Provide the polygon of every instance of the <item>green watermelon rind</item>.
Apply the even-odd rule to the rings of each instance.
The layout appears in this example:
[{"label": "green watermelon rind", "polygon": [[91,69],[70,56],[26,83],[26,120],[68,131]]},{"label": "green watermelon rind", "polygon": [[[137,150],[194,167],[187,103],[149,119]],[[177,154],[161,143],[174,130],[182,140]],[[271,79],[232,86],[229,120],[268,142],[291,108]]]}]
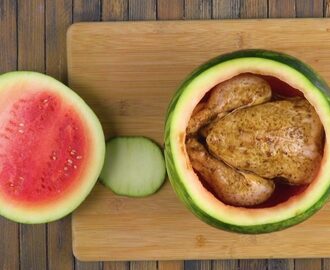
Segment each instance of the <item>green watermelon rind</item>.
[{"label": "green watermelon rind", "polygon": [[294,69],[303,75],[312,85],[318,89],[326,101],[326,105],[330,107],[330,89],[326,82],[309,66],[294,57],[282,53],[258,49],[251,49],[238,51],[222,55],[212,59],[199,67],[183,82],[173,97],[168,108],[167,112],[165,128],[165,158],[168,176],[173,187],[178,196],[195,215],[210,225],[228,231],[240,233],[251,234],[267,233],[284,229],[302,222],[318,211],[326,203],[330,193],[330,186],[328,185],[319,199],[306,210],[290,218],[282,220],[277,222],[244,226],[225,222],[211,215],[201,208],[198,202],[192,198],[181,178],[175,163],[175,156],[172,151],[171,132],[173,128],[172,125],[174,111],[178,102],[189,84],[196,78],[204,72],[217,65],[227,61],[245,58],[257,58],[270,60],[284,64]]}]

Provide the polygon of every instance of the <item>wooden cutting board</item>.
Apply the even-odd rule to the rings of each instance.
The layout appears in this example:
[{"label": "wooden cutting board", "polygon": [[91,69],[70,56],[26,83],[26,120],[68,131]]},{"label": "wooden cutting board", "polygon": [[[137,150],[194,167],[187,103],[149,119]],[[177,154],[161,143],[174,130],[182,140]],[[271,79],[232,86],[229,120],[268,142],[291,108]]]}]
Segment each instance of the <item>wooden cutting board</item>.
[{"label": "wooden cutting board", "polygon": [[[311,65],[330,82],[330,20],[326,19],[272,20],[183,21],[155,22],[80,23],[72,26],[68,32],[68,69],[70,86],[82,96],[95,111],[102,122],[106,136],[119,135],[145,135],[162,143],[165,112],[171,96],[180,83],[192,69],[210,58],[223,53],[244,48],[262,48],[286,52],[302,59]],[[75,256],[82,260],[205,259],[317,257],[326,257],[330,255],[330,205],[325,206],[321,211],[304,223],[284,231],[262,235],[243,235],[225,232],[206,225],[193,216],[178,199],[172,190],[170,184],[166,183],[158,193],[147,198],[137,199],[116,196],[109,190],[98,184],[86,201],[73,215],[73,248]]]}]

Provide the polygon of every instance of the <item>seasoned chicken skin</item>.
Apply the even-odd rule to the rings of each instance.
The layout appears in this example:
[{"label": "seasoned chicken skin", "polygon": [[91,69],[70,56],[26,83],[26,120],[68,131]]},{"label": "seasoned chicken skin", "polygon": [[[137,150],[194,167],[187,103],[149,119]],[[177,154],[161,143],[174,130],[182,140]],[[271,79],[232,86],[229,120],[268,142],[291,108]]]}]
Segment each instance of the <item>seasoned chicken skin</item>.
[{"label": "seasoned chicken skin", "polygon": [[[271,88],[267,81],[259,77],[249,74],[242,74],[220,84],[211,90],[210,96],[206,102],[201,103],[196,107],[188,124],[187,130],[186,149],[192,166],[212,188],[219,198],[226,203],[237,206],[253,206],[266,201],[274,191],[275,186],[273,178],[280,177],[292,185],[308,184],[314,178],[321,160],[324,137],[323,127],[314,109],[307,100],[299,97],[283,100],[271,101]],[[205,137],[205,145],[201,144],[196,138],[201,135]]]},{"label": "seasoned chicken skin", "polygon": [[314,109],[306,99],[300,98],[291,99],[268,102],[260,105],[239,109],[229,114],[212,124],[212,128],[206,129],[208,132],[206,140],[208,148],[214,156],[224,161],[231,166],[238,169],[252,172],[262,177],[269,178],[281,177],[286,179],[291,184],[306,184],[311,182],[317,170],[322,156],[323,134],[323,128],[318,116]]},{"label": "seasoned chicken skin", "polygon": [[226,203],[237,206],[250,206],[262,203],[270,197],[274,190],[275,186],[273,182],[262,178],[256,175],[249,173],[242,173],[230,167],[221,161],[211,156],[207,151],[203,145],[194,138],[187,139],[186,148],[190,161],[194,169],[199,172],[220,198],[220,199]]},{"label": "seasoned chicken skin", "polygon": [[187,130],[187,134],[194,134],[202,127],[206,125],[216,118],[220,118],[229,112],[240,107],[249,106],[263,103],[271,99],[271,87],[264,79],[250,74],[243,74],[219,84],[211,91],[211,95],[206,104],[205,104],[194,113],[188,124]]}]

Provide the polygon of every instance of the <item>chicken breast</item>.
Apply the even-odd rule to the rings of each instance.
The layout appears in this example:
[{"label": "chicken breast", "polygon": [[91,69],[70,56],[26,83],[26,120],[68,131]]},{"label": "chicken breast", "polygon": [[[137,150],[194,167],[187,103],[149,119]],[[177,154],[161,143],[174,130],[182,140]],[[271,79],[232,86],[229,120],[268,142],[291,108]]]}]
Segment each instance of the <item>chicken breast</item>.
[{"label": "chicken breast", "polygon": [[257,76],[250,74],[241,74],[231,79],[219,84],[212,90],[209,98],[206,104],[202,104],[202,106],[197,107],[188,124],[187,131],[187,135],[196,133],[199,129],[212,121],[216,118],[220,118],[233,110],[241,107],[259,104],[269,101],[271,98],[271,88],[267,81]]},{"label": "chicken breast", "polygon": [[189,138],[186,143],[186,150],[189,156],[192,167],[197,171],[210,186],[222,201],[231,205],[238,206],[251,206],[259,204],[265,201],[270,197],[274,190],[275,186],[273,181],[264,179],[254,174],[240,172],[211,156],[202,144],[195,138]]},{"label": "chicken breast", "polygon": [[208,149],[214,156],[222,160],[231,166],[240,170],[248,171],[265,178],[273,178],[278,177],[285,178],[289,183],[294,185],[310,183],[317,171],[322,157],[323,133],[323,128],[318,116],[314,109],[306,99],[300,98],[291,99],[268,102],[260,105],[239,109],[212,123],[211,127],[204,130]]}]

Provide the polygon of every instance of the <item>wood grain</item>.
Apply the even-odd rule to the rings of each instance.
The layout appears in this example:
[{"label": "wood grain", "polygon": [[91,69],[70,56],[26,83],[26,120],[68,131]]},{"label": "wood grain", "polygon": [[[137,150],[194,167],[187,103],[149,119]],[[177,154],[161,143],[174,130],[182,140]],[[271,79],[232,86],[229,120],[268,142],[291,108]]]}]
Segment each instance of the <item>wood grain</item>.
[{"label": "wood grain", "polygon": [[[129,19],[128,18],[128,0],[104,0],[102,4],[102,20],[105,21],[117,21],[121,20],[121,21]],[[104,262],[103,265],[103,270],[129,270],[130,265],[129,262]]]},{"label": "wood grain", "polygon": [[[185,3],[185,17],[188,19],[210,19],[212,16],[212,1],[210,0],[186,0]],[[211,261],[205,261],[201,262],[195,261],[186,261],[185,264],[185,269],[200,269],[207,270],[211,269]]]},{"label": "wood grain", "polygon": [[296,16],[295,5],[296,0],[269,0],[269,17],[272,18],[291,18]]},{"label": "wood grain", "polygon": [[240,260],[239,263],[239,270],[267,270],[267,261],[265,260]]},{"label": "wood grain", "polygon": [[104,262],[103,265],[103,270],[129,270],[130,268],[130,263],[128,262],[124,262],[120,261],[122,262]]},{"label": "wood grain", "polygon": [[[74,22],[89,21],[99,21],[101,18],[101,2],[98,0],[73,0],[74,5],[73,6],[73,18],[72,18]],[[82,262],[77,259],[75,259],[75,270],[100,270],[103,268],[103,264],[100,262]]]},{"label": "wood grain", "polygon": [[212,262],[212,270],[235,270],[239,269],[239,260],[217,260]]},{"label": "wood grain", "polygon": [[[230,19],[237,18],[239,17],[240,9],[240,0],[213,0],[212,13],[212,18],[219,19]],[[238,260],[220,260],[216,261],[212,261],[212,270],[235,270],[238,268],[239,262]]]},{"label": "wood grain", "polygon": [[[69,37],[69,69],[70,85],[87,100],[100,118],[107,137],[112,133],[124,135],[146,135],[162,143],[164,116],[169,100],[179,83],[192,69],[205,60],[228,50],[251,47],[260,47],[287,52],[309,63],[329,81],[330,71],[329,36],[327,30],[330,26],[330,21],[326,19],[300,20],[281,20],[264,20],[266,21],[244,20],[178,22],[103,23],[98,25],[92,24],[76,25],[71,30]],[[163,259],[204,258],[258,258],[271,256],[280,258],[314,256],[325,256],[329,253],[328,246],[330,231],[326,229],[330,216],[330,206],[328,205],[312,218],[302,224],[281,232],[266,235],[250,236],[226,233],[206,225],[191,215],[177,198],[168,183],[155,195],[139,200],[114,196],[110,191],[98,185],[92,194],[73,216],[74,251],[78,257],[91,260]],[[319,233],[310,233],[311,228]],[[94,45],[89,46],[91,39]]]},{"label": "wood grain", "polygon": [[129,20],[155,20],[156,18],[156,0],[129,0]]},{"label": "wood grain", "polygon": [[295,260],[295,270],[314,270],[322,269],[322,260],[320,259],[298,259],[300,260]]},{"label": "wood grain", "polygon": [[128,19],[128,0],[103,0],[102,5],[102,20],[105,21],[124,21]]},{"label": "wood grain", "polygon": [[241,1],[240,12],[240,18],[267,18],[267,0],[243,0],[245,1]]},{"label": "wood grain", "polygon": [[74,270],[103,270],[102,262],[84,262],[77,260],[76,259],[75,266]]},{"label": "wood grain", "polygon": [[180,260],[176,260],[178,261],[159,261],[158,264],[158,270],[183,270],[184,268],[184,261]]},{"label": "wood grain", "polygon": [[[17,69],[17,25],[16,21],[17,17],[16,13],[17,5],[16,1],[5,0],[0,2],[0,41],[1,39],[0,48],[0,73],[15,70]],[[0,228],[1,226],[0,235],[0,269],[7,270],[19,270],[19,237],[18,239],[19,228],[18,224],[10,221],[0,216]]]},{"label": "wood grain", "polygon": [[101,9],[100,0],[72,0],[73,4],[74,10],[73,9],[74,17],[73,15],[74,22],[87,21],[99,21],[101,16]]},{"label": "wood grain", "polygon": [[292,259],[271,259],[273,260],[268,260],[268,270],[294,270],[294,260]]},{"label": "wood grain", "polygon": [[157,3],[157,19],[162,20],[184,19],[184,0],[158,0]]},{"label": "wood grain", "polygon": [[325,8],[324,7],[325,11],[324,9],[324,14],[327,18],[328,17],[330,16],[330,0],[325,0],[325,6],[324,4]]},{"label": "wood grain", "polygon": [[185,18],[188,19],[210,19],[212,15],[212,1],[210,0],[185,0]]},{"label": "wood grain", "polygon": [[211,263],[211,261],[207,260],[191,260],[189,261],[185,261],[184,265],[184,269],[187,270],[210,270],[212,266]]},{"label": "wood grain", "polygon": [[157,270],[157,262],[155,261],[131,261],[130,264],[130,270]]},{"label": "wood grain", "polygon": [[[45,22],[44,18],[45,4],[43,0],[33,0],[29,1],[19,0],[18,5],[18,70],[32,70],[41,72],[45,72],[45,60],[44,39],[45,31],[44,33]],[[20,254],[21,270],[36,269],[47,269],[47,242],[46,225],[28,225],[20,224]]]},{"label": "wood grain", "polygon": [[323,0],[306,0],[302,1],[296,1],[296,16],[299,17],[323,17],[323,4],[324,6]]},{"label": "wood grain", "polygon": [[[184,16],[184,1],[182,0],[158,0],[157,3],[157,19],[166,20],[178,19],[182,19]],[[158,264],[158,270],[183,270],[184,268],[184,262],[182,261],[159,261]]]},{"label": "wood grain", "polygon": [[[240,11],[240,17],[245,19],[258,18],[266,18],[268,15],[268,4],[267,0],[247,0],[241,2]],[[240,260],[239,262],[240,270],[261,270],[265,269],[266,270],[267,268],[268,261],[266,260]]]},{"label": "wood grain", "polygon": [[[272,18],[277,18],[294,17],[296,16],[295,9],[295,1],[293,0],[269,0],[269,17]],[[277,260],[279,259],[272,259],[268,260],[268,270],[293,270],[294,266],[294,261],[293,259],[289,259],[283,260],[284,259]]]},{"label": "wood grain", "polygon": [[[308,0],[306,1],[296,1],[296,16],[299,17],[322,17],[323,15],[323,0]],[[299,259],[295,260],[295,269],[298,270],[317,269],[321,269],[322,261],[321,259]]]},{"label": "wood grain", "polygon": [[240,0],[213,0],[212,13],[212,18],[217,19],[229,19],[238,18],[240,13]]},{"label": "wood grain", "polygon": [[[67,82],[66,47],[66,33],[67,29],[72,22],[72,0],[56,0],[58,1],[46,0],[46,31],[45,35],[46,49],[46,73],[63,82]],[[72,255],[72,244],[67,240],[71,238],[71,217],[69,216],[55,222],[49,223],[47,232],[48,242],[47,241],[48,249],[48,269],[57,270],[69,270],[73,268],[74,264],[74,259]]]}]

